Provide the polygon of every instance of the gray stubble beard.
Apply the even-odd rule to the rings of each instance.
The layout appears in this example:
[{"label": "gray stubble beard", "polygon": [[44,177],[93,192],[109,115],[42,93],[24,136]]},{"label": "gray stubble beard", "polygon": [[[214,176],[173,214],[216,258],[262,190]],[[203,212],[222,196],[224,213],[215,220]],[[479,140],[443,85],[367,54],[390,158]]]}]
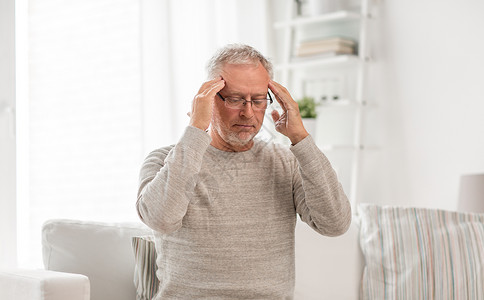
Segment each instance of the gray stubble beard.
[{"label": "gray stubble beard", "polygon": [[225,128],[225,132],[222,126],[224,125],[220,125],[214,126],[213,121],[211,125],[211,130],[215,130],[218,134],[227,144],[235,146],[245,146],[252,141],[257,134],[258,132],[251,133],[251,136],[247,139],[240,139],[237,135],[237,133],[231,131],[227,128]]}]

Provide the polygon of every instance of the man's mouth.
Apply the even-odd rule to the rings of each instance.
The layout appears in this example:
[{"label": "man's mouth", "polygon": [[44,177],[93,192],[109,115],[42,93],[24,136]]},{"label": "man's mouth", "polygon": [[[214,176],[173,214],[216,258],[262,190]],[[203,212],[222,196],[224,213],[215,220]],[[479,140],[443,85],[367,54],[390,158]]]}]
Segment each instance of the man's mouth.
[{"label": "man's mouth", "polygon": [[236,124],[233,126],[241,128],[252,128],[256,127],[254,125],[244,124]]}]

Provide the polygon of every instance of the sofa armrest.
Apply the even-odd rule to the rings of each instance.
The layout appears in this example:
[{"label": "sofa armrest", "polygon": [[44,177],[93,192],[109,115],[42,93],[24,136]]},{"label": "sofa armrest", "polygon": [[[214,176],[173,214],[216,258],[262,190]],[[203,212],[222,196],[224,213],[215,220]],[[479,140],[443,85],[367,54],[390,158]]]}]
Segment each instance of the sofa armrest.
[{"label": "sofa armrest", "polygon": [[43,270],[10,269],[8,270],[0,270],[0,299],[25,300],[90,300],[90,286],[89,279],[84,275]]}]

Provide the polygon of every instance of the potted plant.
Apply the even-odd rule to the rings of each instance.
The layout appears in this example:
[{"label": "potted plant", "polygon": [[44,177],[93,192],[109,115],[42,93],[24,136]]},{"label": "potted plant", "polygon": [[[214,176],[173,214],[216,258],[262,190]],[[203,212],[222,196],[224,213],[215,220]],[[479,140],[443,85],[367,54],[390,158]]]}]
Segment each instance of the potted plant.
[{"label": "potted plant", "polygon": [[305,96],[300,99],[296,101],[299,107],[300,114],[302,118],[303,124],[308,133],[315,138],[316,130],[316,121],[317,113],[316,109],[319,103],[315,101],[314,97]]},{"label": "potted plant", "polygon": [[300,114],[302,118],[310,118],[315,119],[317,116],[316,107],[320,104],[315,101],[314,97],[306,96],[304,96],[304,97],[296,101],[299,107]]}]

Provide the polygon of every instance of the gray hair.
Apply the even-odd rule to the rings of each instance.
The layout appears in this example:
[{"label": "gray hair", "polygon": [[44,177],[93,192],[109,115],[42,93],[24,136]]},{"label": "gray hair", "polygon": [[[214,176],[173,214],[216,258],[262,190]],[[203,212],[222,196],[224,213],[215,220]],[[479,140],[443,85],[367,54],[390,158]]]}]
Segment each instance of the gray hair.
[{"label": "gray hair", "polygon": [[250,46],[242,44],[229,44],[216,51],[216,52],[208,62],[206,67],[209,79],[212,79],[220,75],[221,71],[225,64],[256,64],[261,63],[262,65],[267,71],[271,79],[273,78],[273,66],[271,62],[266,58],[258,51],[254,48]]}]

